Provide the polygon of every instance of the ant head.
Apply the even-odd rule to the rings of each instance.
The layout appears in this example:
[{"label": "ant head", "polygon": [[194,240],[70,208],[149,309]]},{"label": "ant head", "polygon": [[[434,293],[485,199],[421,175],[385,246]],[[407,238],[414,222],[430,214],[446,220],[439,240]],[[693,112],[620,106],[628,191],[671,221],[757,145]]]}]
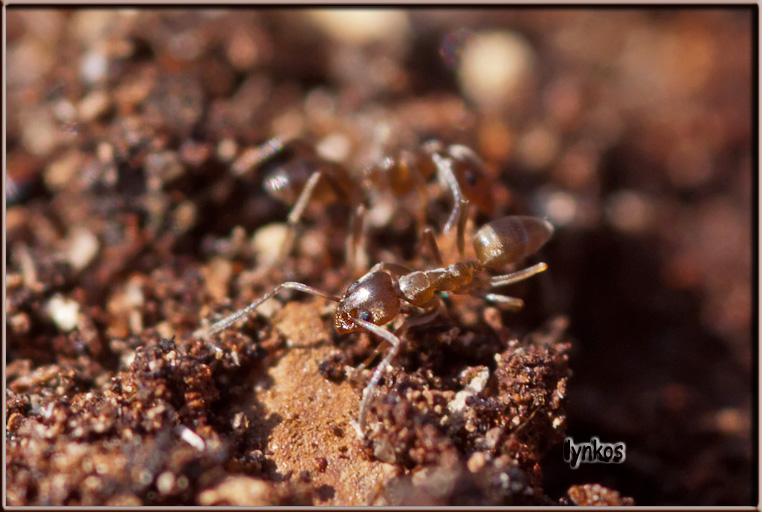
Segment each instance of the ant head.
[{"label": "ant head", "polygon": [[549,240],[553,232],[553,226],[548,222],[539,218],[528,216],[507,216],[490,222],[481,227],[474,236],[473,245],[478,259],[486,268],[495,269],[520,260],[534,253]]},{"label": "ant head", "polygon": [[453,172],[460,186],[464,196],[482,212],[488,215],[493,215],[494,205],[492,189],[493,183],[481,158],[468,147],[461,145],[450,145],[447,149],[448,154],[453,160]]},{"label": "ant head", "polygon": [[343,334],[362,330],[352,320],[352,318],[359,318],[377,325],[382,325],[392,320],[399,314],[400,306],[400,301],[391,277],[387,273],[380,271],[376,271],[367,274],[348,287],[336,310],[334,318],[334,326],[338,334]]}]

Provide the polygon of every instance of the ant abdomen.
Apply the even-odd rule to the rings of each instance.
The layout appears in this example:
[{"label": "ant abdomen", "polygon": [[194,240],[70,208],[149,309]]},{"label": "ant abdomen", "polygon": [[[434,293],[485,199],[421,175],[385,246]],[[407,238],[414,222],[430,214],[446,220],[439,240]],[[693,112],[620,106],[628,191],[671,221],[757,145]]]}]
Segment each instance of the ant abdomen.
[{"label": "ant abdomen", "polygon": [[491,221],[480,228],[473,237],[473,244],[477,257],[484,267],[494,269],[516,262],[534,253],[549,240],[553,233],[553,226],[548,222],[540,218],[529,216],[508,216]]}]

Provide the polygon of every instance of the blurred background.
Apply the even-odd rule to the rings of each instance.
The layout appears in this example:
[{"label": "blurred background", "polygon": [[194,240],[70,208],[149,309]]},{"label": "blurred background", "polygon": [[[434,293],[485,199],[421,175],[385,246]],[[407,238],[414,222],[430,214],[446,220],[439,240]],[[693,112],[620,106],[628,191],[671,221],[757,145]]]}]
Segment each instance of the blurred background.
[{"label": "blurred background", "polygon": [[[755,123],[755,8],[599,9],[232,10],[54,10],[9,8],[7,22],[6,270],[55,289],[73,278],[86,290],[80,302],[104,311],[114,288],[132,270],[157,266],[168,253],[196,262],[233,240],[237,225],[249,234],[265,223],[284,220],[289,208],[261,193],[261,175],[231,186],[230,167],[245,166],[245,151],[275,135],[304,136],[315,141],[321,156],[359,170],[389,153],[433,137],[470,146],[485,159],[495,211],[477,213],[479,221],[510,212],[549,218],[557,232],[542,254],[551,267],[529,311],[537,323],[554,315],[567,315],[573,344],[568,402],[568,434],[581,443],[595,435],[605,442],[626,442],[626,463],[619,465],[588,464],[571,471],[559,448],[548,453],[543,467],[546,493],[556,498],[574,483],[598,482],[635,498],[637,505],[752,505],[757,472],[752,417],[756,417],[756,264],[757,241]],[[50,360],[51,355],[24,349],[25,340],[44,333],[10,315],[8,363],[23,356],[37,365]],[[395,209],[370,213],[371,226],[390,222]],[[256,263],[262,256],[249,246],[240,250],[243,263]],[[371,240],[373,255],[397,254],[382,241]],[[68,321],[48,303],[54,323]]]}]

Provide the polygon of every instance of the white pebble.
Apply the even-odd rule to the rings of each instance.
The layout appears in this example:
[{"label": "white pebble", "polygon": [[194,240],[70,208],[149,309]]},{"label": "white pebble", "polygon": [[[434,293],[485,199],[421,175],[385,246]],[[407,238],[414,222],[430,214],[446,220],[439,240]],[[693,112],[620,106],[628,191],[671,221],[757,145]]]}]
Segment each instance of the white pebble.
[{"label": "white pebble", "polygon": [[57,294],[50,299],[45,306],[45,310],[57,326],[63,331],[70,331],[76,328],[78,325],[80,306],[76,301],[66,298],[59,294]]},{"label": "white pebble", "polygon": [[316,150],[321,157],[334,162],[343,162],[348,158],[351,148],[351,143],[346,135],[338,133],[334,133],[323,138],[317,145]]},{"label": "white pebble", "polygon": [[256,231],[252,238],[252,246],[258,256],[259,264],[266,266],[277,262],[283,244],[288,233],[288,228],[286,224],[282,223],[274,223],[262,227]]},{"label": "white pebble", "polygon": [[410,31],[410,25],[407,12],[400,10],[355,8],[351,9],[325,9],[308,11],[308,15],[314,24],[330,37],[341,42],[351,44],[365,44],[375,41],[396,41],[406,38]]},{"label": "white pebble", "polygon": [[83,227],[74,227],[70,233],[67,240],[68,244],[66,255],[68,262],[77,270],[81,270],[88,266],[93,259],[97,255],[99,248],[99,243],[97,237],[90,231]]},{"label": "white pebble", "polygon": [[97,51],[90,51],[83,56],[80,63],[80,74],[86,83],[94,84],[100,82],[105,78],[108,71],[108,61],[102,53]]},{"label": "white pebble", "polygon": [[500,109],[524,100],[525,93],[533,78],[535,61],[534,51],[526,40],[519,34],[507,30],[475,34],[467,41],[459,67],[459,78],[461,87],[465,95],[476,104],[485,109]]}]

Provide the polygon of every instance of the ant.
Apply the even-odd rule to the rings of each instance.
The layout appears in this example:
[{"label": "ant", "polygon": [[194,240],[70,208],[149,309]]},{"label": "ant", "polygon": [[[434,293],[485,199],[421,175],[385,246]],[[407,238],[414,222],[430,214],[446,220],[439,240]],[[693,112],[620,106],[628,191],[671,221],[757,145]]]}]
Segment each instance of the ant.
[{"label": "ant", "polygon": [[388,191],[398,198],[417,192],[419,199],[419,209],[416,218],[420,233],[425,224],[425,211],[428,200],[425,184],[435,173],[452,194],[454,206],[443,229],[445,234],[451,231],[460,215],[461,203],[466,200],[488,215],[494,208],[487,171],[481,159],[468,147],[457,144],[447,146],[436,140],[428,141],[415,151],[401,150],[394,156],[387,156],[380,162],[364,169],[364,181],[361,185],[343,165],[321,158],[313,147],[300,138],[285,139],[275,136],[234,164],[233,173],[240,175],[255,167],[265,168],[264,189],[272,197],[293,206],[287,218],[288,233],[279,251],[279,260],[283,259],[291,252],[297,227],[310,200],[326,203],[338,199],[341,203],[354,209],[346,251],[347,267],[354,276],[356,254],[364,222],[366,189],[371,192]]},{"label": "ant", "polygon": [[[250,313],[264,302],[284,289],[292,289],[328,299],[338,304],[334,314],[334,327],[338,335],[366,330],[388,342],[392,347],[374,372],[363,393],[358,420],[358,434],[363,438],[370,399],[386,368],[399,351],[402,341],[398,335],[413,326],[428,323],[439,313],[441,306],[441,294],[471,294],[516,310],[523,306],[523,300],[490,292],[492,288],[512,284],[526,279],[547,269],[544,262],[508,274],[493,276],[488,272],[518,261],[534,253],[549,240],[553,232],[553,226],[545,220],[529,216],[507,216],[492,221],[484,225],[474,234],[472,243],[476,258],[466,259],[464,252],[464,236],[468,203],[464,200],[461,205],[457,228],[459,261],[446,266],[442,260],[436,241],[430,229],[424,232],[423,241],[430,246],[438,267],[421,271],[396,263],[379,263],[347,288],[342,296],[338,297],[298,282],[284,282],[247,306],[208,327],[197,330],[192,336],[201,339],[206,339],[226,329]],[[408,314],[403,323],[394,333],[382,327],[402,314]]]}]

